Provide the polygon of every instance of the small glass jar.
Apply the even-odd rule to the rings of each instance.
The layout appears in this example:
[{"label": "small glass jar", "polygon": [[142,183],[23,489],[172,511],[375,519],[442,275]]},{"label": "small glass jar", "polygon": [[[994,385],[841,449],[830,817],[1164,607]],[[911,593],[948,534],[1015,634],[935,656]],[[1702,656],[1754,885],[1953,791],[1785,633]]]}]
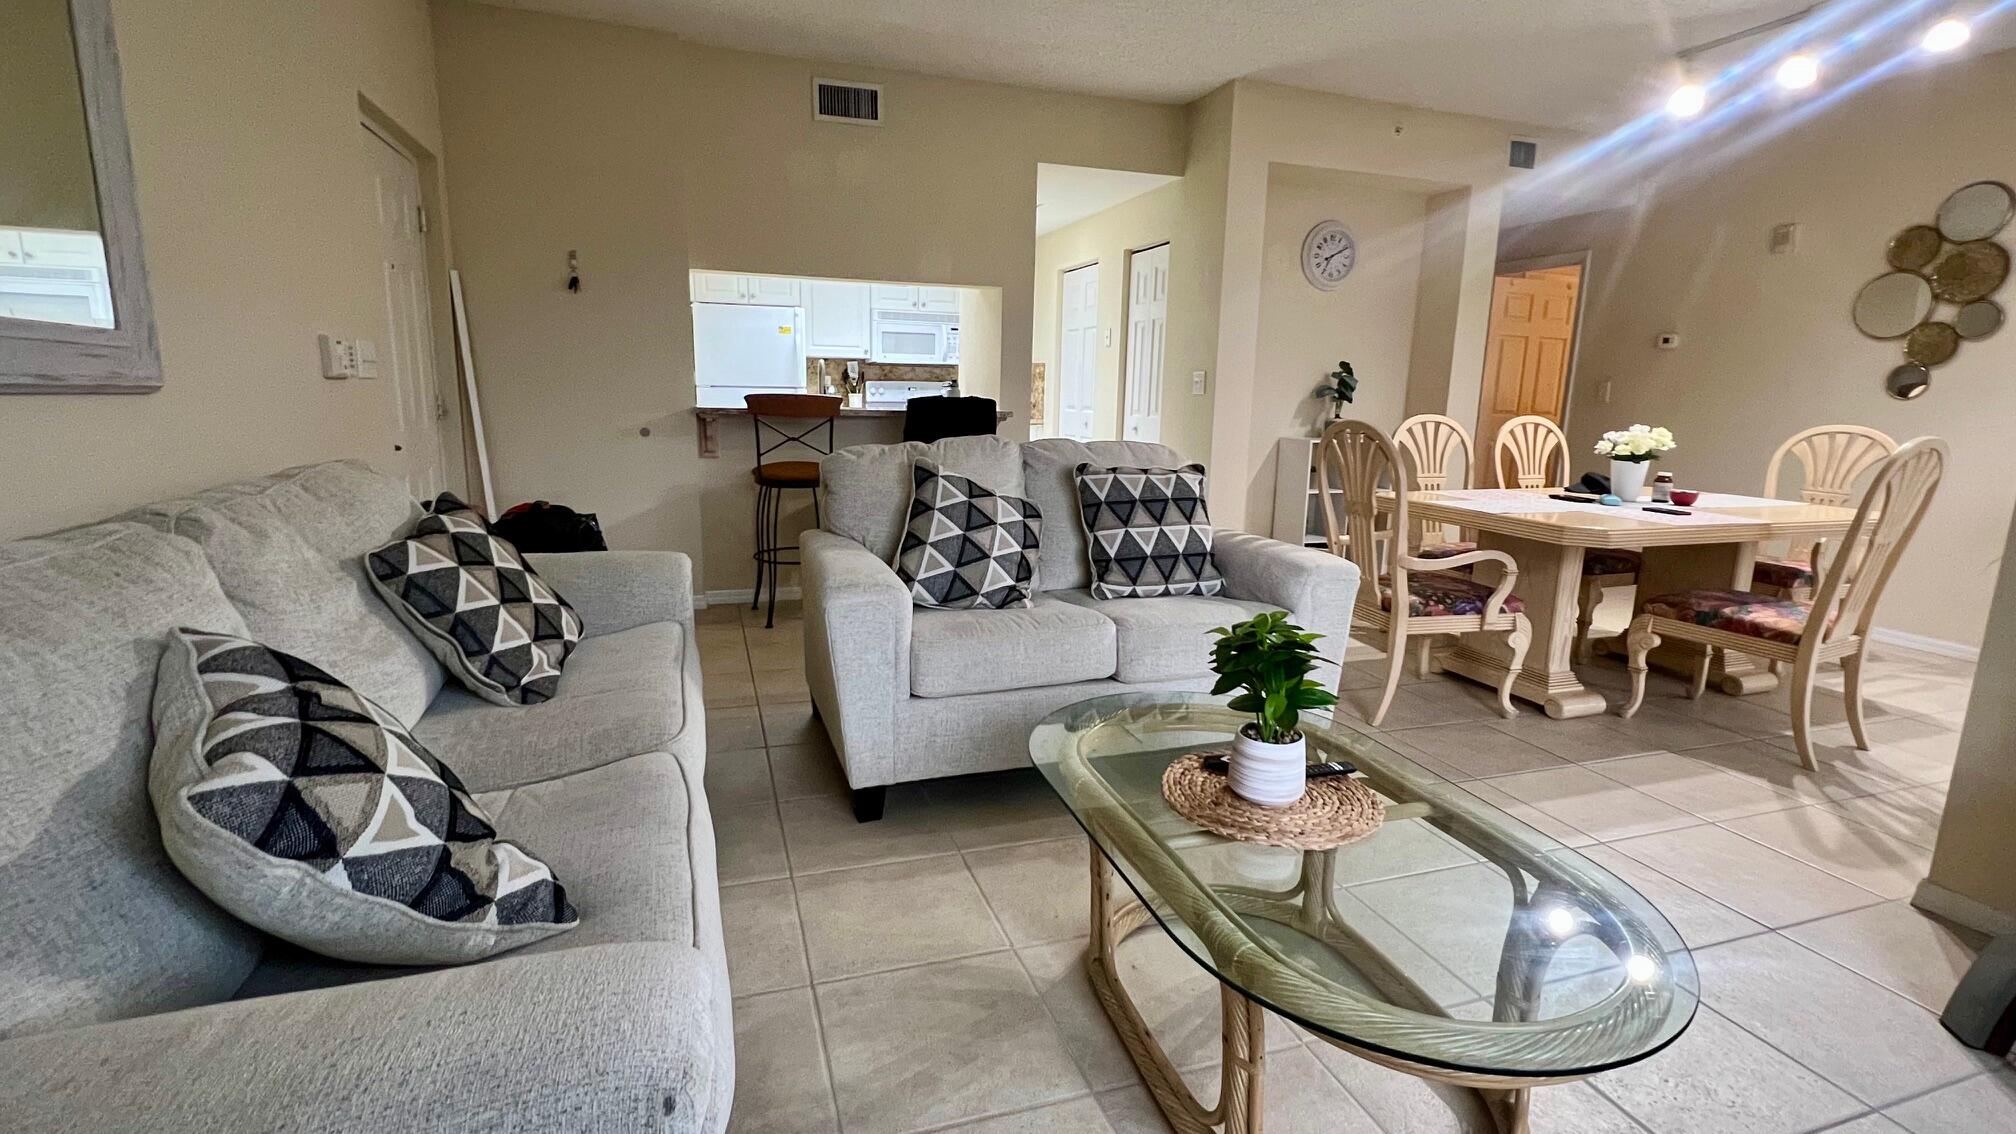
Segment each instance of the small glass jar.
[{"label": "small glass jar", "polygon": [[1670,472],[1660,471],[1654,476],[1651,486],[1651,501],[1660,504],[1667,504],[1671,502],[1671,495],[1675,482],[1675,477]]}]

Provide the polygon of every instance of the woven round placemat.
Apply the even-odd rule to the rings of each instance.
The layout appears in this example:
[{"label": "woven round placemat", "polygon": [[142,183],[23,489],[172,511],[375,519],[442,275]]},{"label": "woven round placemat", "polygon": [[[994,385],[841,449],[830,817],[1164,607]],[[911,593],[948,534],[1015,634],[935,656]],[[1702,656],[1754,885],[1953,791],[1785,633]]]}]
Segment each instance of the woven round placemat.
[{"label": "woven round placemat", "polygon": [[1229,754],[1224,750],[1206,750],[1183,755],[1166,768],[1162,780],[1163,795],[1174,811],[1207,830],[1232,839],[1302,850],[1328,850],[1354,842],[1374,833],[1384,821],[1384,802],[1359,780],[1343,774],[1310,779],[1302,797],[1289,807],[1271,808],[1247,801],[1232,792],[1226,776],[1206,771],[1201,765],[1207,756]]}]

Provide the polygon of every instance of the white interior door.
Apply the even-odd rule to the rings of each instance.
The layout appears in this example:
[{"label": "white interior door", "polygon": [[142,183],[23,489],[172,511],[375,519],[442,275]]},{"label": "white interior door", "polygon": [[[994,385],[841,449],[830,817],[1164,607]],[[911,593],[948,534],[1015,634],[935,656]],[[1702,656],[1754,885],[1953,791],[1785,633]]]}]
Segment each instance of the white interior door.
[{"label": "white interior door", "polygon": [[1133,253],[1130,259],[1127,348],[1124,368],[1124,438],[1130,440],[1160,442],[1169,275],[1169,248],[1166,244]]},{"label": "white interior door", "polygon": [[412,160],[366,125],[361,129],[364,156],[371,174],[380,238],[385,307],[379,352],[380,375],[388,381],[392,404],[389,450],[374,463],[394,475],[403,476],[416,498],[431,499],[446,488],[438,423],[445,414],[437,393],[424,235],[421,230],[421,197],[418,171]]},{"label": "white interior door", "polygon": [[1060,435],[1081,440],[1093,439],[1094,405],[1098,331],[1098,286],[1099,266],[1095,263],[1066,272],[1063,277],[1062,326],[1058,388]]}]

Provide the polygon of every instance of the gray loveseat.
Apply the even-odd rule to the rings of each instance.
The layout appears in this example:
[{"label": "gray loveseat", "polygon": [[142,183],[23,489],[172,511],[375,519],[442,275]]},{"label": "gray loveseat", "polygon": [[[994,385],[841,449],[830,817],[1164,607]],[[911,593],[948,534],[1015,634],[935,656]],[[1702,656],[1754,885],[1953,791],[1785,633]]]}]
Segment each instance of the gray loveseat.
[{"label": "gray loveseat", "polygon": [[[720,1132],[726,1125],[733,1087],[733,1041],[710,817],[702,787],[704,730],[687,558],[673,553],[629,552],[527,557],[579,611],[588,630],[551,701],[531,707],[495,707],[457,687],[367,585],[359,557],[409,528],[419,509],[399,482],[339,461],[142,508],[115,521],[0,546],[0,1129],[44,1131],[284,1131],[605,1130]],[[576,930],[481,964],[430,971],[374,969],[324,960],[259,935],[215,908],[168,863],[146,795],[150,701],[164,634],[178,625],[243,634],[316,663],[392,710],[475,791],[503,833],[548,861],[583,915]]]},{"label": "gray loveseat", "polygon": [[[1325,553],[1222,528],[1214,535],[1214,556],[1227,584],[1221,596],[1095,599],[1074,479],[1076,465],[1172,467],[1184,463],[1173,450],[1154,443],[1052,439],[1017,443],[991,436],[845,448],[822,461],[823,528],[802,535],[805,657],[812,699],[839,754],[859,820],[879,818],[888,784],[1026,766],[1030,729],[1049,712],[1077,701],[1132,689],[1209,690],[1210,630],[1267,610],[1286,609],[1300,624],[1329,636],[1324,645],[1340,654],[1348,637],[1359,572],[1351,562]],[[1023,610],[947,610],[918,608],[891,566],[907,516],[913,461],[921,455],[1004,495],[1027,497],[1043,517],[1034,605]]]}]

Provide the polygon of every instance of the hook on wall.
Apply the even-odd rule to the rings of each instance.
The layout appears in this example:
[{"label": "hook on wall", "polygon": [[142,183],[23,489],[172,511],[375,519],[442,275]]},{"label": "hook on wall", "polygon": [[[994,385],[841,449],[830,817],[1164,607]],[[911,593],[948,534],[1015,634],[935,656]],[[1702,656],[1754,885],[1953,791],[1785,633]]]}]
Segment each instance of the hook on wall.
[{"label": "hook on wall", "polygon": [[570,250],[567,256],[568,277],[566,286],[570,293],[578,293],[580,289],[580,276],[578,256],[578,251]]}]

